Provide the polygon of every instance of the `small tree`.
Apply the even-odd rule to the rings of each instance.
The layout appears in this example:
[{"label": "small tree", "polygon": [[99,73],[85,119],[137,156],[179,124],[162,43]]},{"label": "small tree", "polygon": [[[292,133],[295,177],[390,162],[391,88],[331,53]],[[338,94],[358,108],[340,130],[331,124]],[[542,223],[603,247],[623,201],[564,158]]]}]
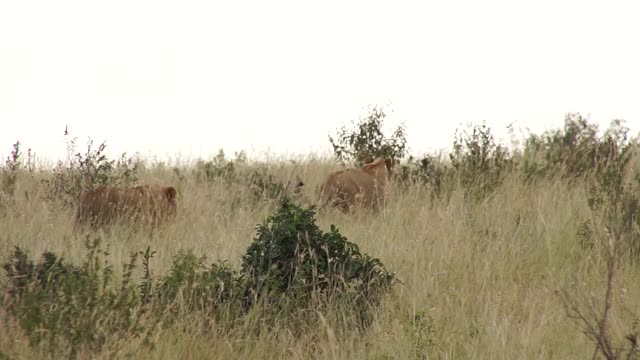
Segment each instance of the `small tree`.
[{"label": "small tree", "polygon": [[619,155],[608,157],[605,162],[601,157],[596,163],[597,167],[596,177],[590,189],[590,196],[587,200],[592,213],[592,218],[579,227],[578,234],[593,245],[598,244],[604,250],[607,266],[606,288],[603,300],[599,305],[603,309],[597,312],[595,296],[582,293],[574,294],[566,288],[559,293],[568,317],[572,318],[580,323],[584,333],[595,343],[593,360],[600,354],[607,359],[637,359],[639,354],[638,345],[638,316],[631,311],[631,329],[624,339],[629,341],[626,346],[624,340],[610,331],[611,314],[620,307],[614,299],[620,290],[617,278],[617,272],[626,253],[631,255],[631,259],[637,261],[640,253],[639,246],[640,201],[634,185],[623,182],[629,159],[629,153],[626,147],[620,151],[617,146],[627,138],[612,125],[613,130],[606,132],[604,140],[591,146],[597,147],[598,151]]},{"label": "small tree", "polygon": [[355,161],[357,166],[361,166],[367,158],[374,158],[380,156],[388,158],[399,159],[404,157],[406,146],[406,130],[404,124],[399,125],[390,137],[385,137],[382,129],[386,113],[381,109],[374,107],[366,118],[362,119],[353,124],[354,128],[350,130],[345,127],[338,129],[336,138],[329,136],[329,140],[333,147],[336,159],[344,165],[346,162]]}]

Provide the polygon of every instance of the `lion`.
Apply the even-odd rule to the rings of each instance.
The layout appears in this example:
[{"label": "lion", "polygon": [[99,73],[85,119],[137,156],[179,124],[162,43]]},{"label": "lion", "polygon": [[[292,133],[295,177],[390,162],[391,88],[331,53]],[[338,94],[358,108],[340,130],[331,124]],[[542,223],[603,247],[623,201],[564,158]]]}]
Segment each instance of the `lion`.
[{"label": "lion", "polygon": [[149,225],[156,227],[163,221],[176,215],[177,211],[176,197],[177,193],[175,188],[171,186],[149,185],[139,185],[131,188],[101,186],[94,189],[83,191],[80,196],[75,219],[75,229],[88,225],[92,228],[105,227],[119,221]]},{"label": "lion", "polygon": [[320,190],[319,200],[317,205],[318,211],[322,211],[329,205],[335,206],[343,212],[347,213],[356,206],[359,206],[372,209],[375,211],[384,206],[387,189],[387,183],[392,174],[392,168],[395,162],[393,160],[379,157],[374,160],[369,159],[360,169],[351,168],[335,171],[328,175]]}]

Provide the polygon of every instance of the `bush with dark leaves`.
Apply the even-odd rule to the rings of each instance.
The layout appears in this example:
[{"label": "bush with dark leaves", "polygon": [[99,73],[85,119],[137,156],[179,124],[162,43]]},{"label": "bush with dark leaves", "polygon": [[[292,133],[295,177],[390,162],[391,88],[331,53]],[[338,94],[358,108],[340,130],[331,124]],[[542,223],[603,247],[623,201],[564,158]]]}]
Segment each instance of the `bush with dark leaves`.
[{"label": "bush with dark leaves", "polygon": [[395,275],[387,271],[380,260],[361,253],[357,245],[348,241],[333,224],[329,232],[323,232],[315,223],[315,212],[313,208],[304,209],[291,202],[288,198],[284,198],[278,210],[257,228],[257,234],[243,258],[241,272],[246,278],[247,286],[252,302],[256,302],[261,296],[267,296],[270,301],[286,300],[295,304],[299,307],[308,307],[313,298],[321,298],[331,300],[335,295],[357,307],[377,304],[381,297],[395,282]]}]

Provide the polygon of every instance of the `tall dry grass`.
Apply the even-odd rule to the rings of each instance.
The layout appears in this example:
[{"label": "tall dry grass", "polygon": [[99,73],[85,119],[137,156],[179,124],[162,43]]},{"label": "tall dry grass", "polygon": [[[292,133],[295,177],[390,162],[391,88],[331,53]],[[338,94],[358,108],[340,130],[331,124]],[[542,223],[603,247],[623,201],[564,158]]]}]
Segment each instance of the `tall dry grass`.
[{"label": "tall dry grass", "polygon": [[[81,353],[79,358],[206,359],[411,359],[432,358],[455,359],[583,359],[592,355],[593,345],[573,319],[568,318],[557,291],[564,290],[594,296],[599,306],[606,288],[606,258],[599,248],[584,247],[578,232],[580,225],[592,216],[587,204],[587,186],[579,181],[571,184],[559,179],[543,178],[528,185],[514,174],[508,178],[495,194],[480,201],[468,201],[461,190],[454,190],[448,201],[432,199],[427,189],[418,185],[402,188],[395,186],[386,209],[382,213],[346,215],[333,210],[318,217],[318,224],[325,230],[334,223],[349,240],[358,244],[362,251],[379,258],[402,281],[384,301],[371,327],[364,332],[343,332],[337,324],[336,314],[329,312],[314,314],[322,320],[311,325],[303,322],[277,324],[261,331],[260,313],[252,313],[243,324],[229,331],[223,326],[213,332],[203,332],[198,324],[207,319],[185,318],[173,326],[155,331],[152,337],[154,347],[144,346],[139,338],[117,339],[101,353]],[[255,227],[272,211],[273,203],[265,201],[250,205],[243,189],[220,180],[199,183],[188,168],[182,168],[179,176],[168,167],[155,167],[142,172],[140,181],[173,184],[179,191],[178,218],[161,231],[152,235],[121,229],[104,235],[117,276],[132,251],[140,251],[149,246],[157,252],[150,267],[154,274],[166,273],[179,249],[191,249],[210,260],[227,259],[236,269],[255,232]],[[47,250],[79,263],[86,253],[82,239],[72,236],[73,209],[59,207],[44,199],[40,180],[50,174],[20,172],[14,201],[5,202],[0,213],[0,254],[8,256],[17,244],[35,257]],[[634,263],[622,260],[617,281],[619,288],[614,299],[616,306],[610,318],[610,332],[614,338],[623,338],[632,325],[631,313],[640,314],[640,273]],[[330,160],[309,159],[296,165],[284,161],[270,164],[268,172],[285,182],[295,173],[305,182],[301,203],[314,204],[322,177],[339,166]],[[48,354],[42,349],[29,347],[27,339],[15,323],[0,326],[0,358],[45,358]]]}]

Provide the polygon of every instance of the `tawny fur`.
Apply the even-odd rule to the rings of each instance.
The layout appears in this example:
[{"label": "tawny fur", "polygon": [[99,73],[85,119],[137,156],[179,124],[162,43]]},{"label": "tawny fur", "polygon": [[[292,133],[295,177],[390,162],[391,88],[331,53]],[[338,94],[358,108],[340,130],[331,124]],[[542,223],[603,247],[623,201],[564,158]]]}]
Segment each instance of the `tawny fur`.
[{"label": "tawny fur", "polygon": [[176,199],[176,189],[170,186],[146,185],[141,185],[129,188],[113,187],[99,187],[92,190],[85,191],[80,195],[75,221],[76,230],[82,226],[88,225],[94,228],[110,225],[118,221],[122,221],[130,223],[157,225],[168,218],[176,215],[177,210]]},{"label": "tawny fur", "polygon": [[391,159],[377,158],[358,169],[352,168],[335,171],[329,174],[321,187],[318,205],[317,207],[320,212],[328,206],[332,205],[344,212],[348,212],[356,206],[377,210],[384,206],[386,196],[388,179],[391,174],[391,170],[394,163]]}]

